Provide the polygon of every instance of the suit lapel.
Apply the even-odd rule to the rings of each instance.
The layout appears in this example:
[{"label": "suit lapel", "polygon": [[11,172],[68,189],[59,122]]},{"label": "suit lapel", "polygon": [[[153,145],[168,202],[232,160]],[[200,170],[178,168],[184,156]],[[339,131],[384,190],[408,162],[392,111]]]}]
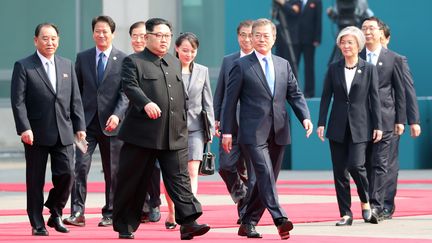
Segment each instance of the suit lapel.
[{"label": "suit lapel", "polygon": [[347,87],[345,77],[344,67],[345,65],[345,61],[343,58],[339,63],[337,67],[337,75],[338,79],[340,82],[343,88],[344,92],[347,98],[348,96]]},{"label": "suit lapel", "polygon": [[108,61],[106,66],[105,69],[102,81],[100,85],[103,85],[105,80],[105,79],[111,70],[113,65],[116,65],[116,62],[118,62],[118,59],[117,54],[118,54],[117,50],[113,47],[111,51],[110,55],[107,61]]},{"label": "suit lapel", "polygon": [[36,52],[34,55],[34,60],[35,68],[42,80],[52,93],[55,95],[56,92],[54,90],[47,74],[43,64],[42,63]]},{"label": "suit lapel", "polygon": [[[351,84],[351,88],[357,83],[362,81],[362,75],[364,71],[365,63],[362,59],[359,59],[358,62],[358,66],[354,76],[353,80]],[[351,92],[350,93],[351,95]]]},{"label": "suit lapel", "polygon": [[255,53],[249,55],[250,59],[249,60],[251,63],[252,69],[254,70],[260,81],[265,88],[269,95],[272,96],[272,94],[265,77],[265,75],[263,71],[259,61]]},{"label": "suit lapel", "polygon": [[90,60],[89,65],[93,79],[93,81],[96,88],[97,86],[97,76],[96,59],[96,47],[91,50],[93,51],[88,52],[90,56],[85,59]]},{"label": "suit lapel", "polygon": [[381,68],[383,65],[383,64],[385,61],[388,50],[384,48],[382,48],[378,57],[376,65],[376,67],[379,74],[381,72]]},{"label": "suit lapel", "polygon": [[191,77],[189,81],[188,80],[188,85],[187,89],[188,93],[192,90],[195,86],[194,86],[197,80],[198,75],[200,71],[201,70],[197,68],[195,64],[194,66],[191,74]]}]

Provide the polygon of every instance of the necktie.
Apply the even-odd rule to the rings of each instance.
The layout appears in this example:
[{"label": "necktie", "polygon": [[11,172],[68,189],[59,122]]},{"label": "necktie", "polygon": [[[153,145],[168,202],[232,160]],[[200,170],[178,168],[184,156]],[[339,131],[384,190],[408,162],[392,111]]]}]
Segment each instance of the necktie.
[{"label": "necktie", "polygon": [[52,62],[51,61],[47,61],[46,64],[46,71],[52,86],[55,92],[56,92],[56,76],[55,69]]},{"label": "necktie", "polygon": [[265,63],[265,74],[267,82],[269,86],[270,90],[273,96],[274,92],[274,72],[271,71],[271,69],[269,61],[266,56],[265,58],[264,56],[263,60]]},{"label": "necktie", "polygon": [[104,68],[105,70],[104,60],[103,60],[105,56],[103,52],[102,51],[99,55],[99,58],[97,66],[97,85],[99,86],[101,84],[104,74]]},{"label": "necktie", "polygon": [[374,56],[374,53],[370,52],[369,54],[368,52],[368,58],[367,62],[372,63],[370,64],[374,64],[373,60]]}]

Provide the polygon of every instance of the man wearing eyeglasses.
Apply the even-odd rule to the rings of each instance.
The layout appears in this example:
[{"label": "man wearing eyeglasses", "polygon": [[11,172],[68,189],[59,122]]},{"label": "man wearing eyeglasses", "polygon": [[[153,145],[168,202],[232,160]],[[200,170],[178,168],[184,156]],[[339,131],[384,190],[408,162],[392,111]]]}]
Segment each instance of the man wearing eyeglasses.
[{"label": "man wearing eyeglasses", "polygon": [[[246,203],[247,188],[246,183],[249,176],[250,178],[251,171],[246,171],[246,162],[237,141],[237,136],[235,131],[233,134],[233,147],[231,153],[228,154],[223,151],[222,145],[220,142],[219,157],[219,174],[225,183],[233,201],[237,204],[238,217],[241,218],[243,207]],[[234,61],[253,52],[252,39],[252,20],[245,20],[240,23],[237,28],[237,39],[240,47],[240,51],[235,52],[224,57],[222,63],[213,100],[214,112],[215,113],[216,135],[219,136],[220,132],[219,132],[221,116],[221,111],[226,91],[227,84],[229,77],[229,72],[233,65]]]},{"label": "man wearing eyeglasses", "polygon": [[166,19],[153,18],[146,21],[146,48],[141,52],[130,55],[124,61],[121,73],[123,89],[130,101],[128,111],[119,133],[119,138],[125,141],[120,153],[120,165],[118,173],[118,185],[114,200],[114,230],[119,232],[119,238],[126,239],[132,239],[140,223],[140,217],[146,194],[140,190],[149,186],[156,159],[158,160],[167,192],[175,204],[175,212],[176,222],[181,225],[180,230],[180,239],[187,240],[207,233],[211,227],[205,224],[197,224],[196,219],[202,215],[201,205],[192,193],[188,171],[188,137],[186,115],[186,96],[183,85],[179,60],[172,55],[168,53],[172,37],[172,26]]},{"label": "man wearing eyeglasses", "polygon": [[[251,161],[256,177],[255,184],[249,183],[251,195],[245,211],[241,218],[241,224],[238,231],[238,235],[250,238],[260,238],[263,236],[254,229],[266,208],[269,212],[278,230],[281,239],[288,239],[294,226],[279,203],[276,187],[276,182],[281,166],[286,145],[290,143],[290,128],[286,105],[288,101],[298,119],[302,124],[308,138],[313,128],[310,118],[310,114],[304,97],[299,88],[288,61],[271,53],[276,37],[276,27],[269,19],[257,19],[252,26],[252,42],[255,51],[251,54],[235,61],[229,75],[225,101],[222,110],[222,145],[225,152],[230,153],[232,148],[232,135],[236,128],[237,122],[236,118],[237,102],[240,102],[240,115],[238,129],[238,142],[242,147],[247,160]],[[258,213],[259,217],[254,216]]]},{"label": "man wearing eyeglasses", "polygon": [[128,100],[121,90],[120,74],[121,64],[126,54],[112,46],[112,41],[114,37],[115,24],[111,17],[107,16],[97,16],[92,21],[93,38],[96,46],[77,54],[76,63],[75,68],[83,102],[87,131],[88,151],[85,153],[77,149],[76,152],[75,175],[75,181],[73,185],[71,196],[71,216],[63,220],[65,224],[77,226],[85,226],[85,204],[87,192],[87,177],[91,166],[92,156],[98,144],[101,157],[105,183],[105,204],[102,209],[102,218],[97,226],[103,227],[112,225],[112,212],[113,198],[116,182],[116,177],[118,166],[119,153],[122,143],[117,137],[119,123],[123,118],[128,104]]},{"label": "man wearing eyeglasses", "polygon": [[362,26],[362,30],[366,39],[366,44],[365,49],[359,54],[362,58],[376,66],[377,68],[379,80],[379,94],[381,102],[382,126],[383,134],[382,139],[379,143],[370,144],[368,149],[367,164],[369,164],[368,178],[370,182],[370,202],[372,209],[372,216],[370,222],[377,225],[383,218],[384,203],[387,181],[389,181],[389,166],[391,155],[391,146],[394,136],[400,136],[404,131],[404,125],[406,122],[406,105],[405,86],[403,78],[403,60],[400,55],[388,49],[382,47],[381,40],[383,33],[383,22],[376,17],[371,17],[364,20]]}]

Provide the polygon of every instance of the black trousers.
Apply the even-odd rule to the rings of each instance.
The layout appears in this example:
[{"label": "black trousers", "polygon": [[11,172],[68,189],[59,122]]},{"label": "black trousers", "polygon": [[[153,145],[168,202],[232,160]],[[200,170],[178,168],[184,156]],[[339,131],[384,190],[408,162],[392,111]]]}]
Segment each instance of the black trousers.
[{"label": "black trousers", "polygon": [[161,205],[160,192],[160,178],[161,180],[160,172],[161,174],[160,166],[158,161],[155,162],[154,170],[151,176],[150,185],[150,186],[147,191],[146,196],[145,202],[143,208],[143,212],[149,213],[150,208],[155,208],[160,206]]},{"label": "black trousers", "polygon": [[297,65],[298,67],[301,60],[301,56],[303,53],[304,61],[304,95],[306,98],[310,97],[314,97],[315,93],[315,67],[314,69],[315,46],[311,43],[309,44],[299,44],[293,45],[294,52],[296,57]]},{"label": "black trousers", "polygon": [[75,178],[72,189],[71,198],[71,213],[74,214],[78,212],[85,214],[85,204],[87,193],[87,178],[91,167],[92,157],[97,145],[99,146],[105,182],[105,204],[102,208],[102,215],[111,218],[112,216],[114,191],[116,187],[116,182],[119,160],[119,153],[123,142],[115,136],[107,136],[103,133],[96,115],[87,128],[87,135],[86,139],[88,142],[88,149],[86,154],[83,154],[80,150],[76,149]]},{"label": "black trousers", "polygon": [[288,218],[284,210],[280,205],[278,199],[278,194],[276,188],[276,182],[281,166],[284,154],[284,146],[275,144],[274,135],[272,133],[266,143],[261,145],[243,144],[246,160],[252,164],[251,168],[255,171],[254,176],[249,176],[248,191],[248,202],[246,206],[245,212],[241,219],[242,223],[257,225],[265,209],[267,209],[274,220],[282,218]]},{"label": "black trousers", "polygon": [[366,155],[366,149],[369,142],[359,143],[354,143],[348,128],[345,136],[345,140],[342,144],[329,139],[333,169],[333,173],[336,193],[339,210],[341,217],[347,215],[352,217],[351,204],[350,179],[350,174],[356,185],[358,194],[361,202],[365,203],[369,202],[369,196],[368,192],[369,186],[365,165]]},{"label": "black trousers", "polygon": [[370,197],[371,207],[376,208],[380,213],[384,208],[384,199],[387,192],[387,183],[389,179],[389,169],[391,149],[392,145],[392,141],[395,135],[394,135],[393,131],[385,131],[382,138],[380,142],[373,144],[372,145],[371,165],[370,180],[371,180]]},{"label": "black trousers", "polygon": [[[42,214],[44,204],[49,209],[52,216],[57,217],[62,216],[62,211],[66,204],[69,197],[73,180],[73,145],[62,145],[59,141],[53,146],[48,146],[30,145],[24,144],[26,163],[26,175],[27,213],[32,227],[37,228],[46,226]],[[45,204],[43,203],[44,199],[43,190],[45,182],[45,177],[48,155],[50,155],[51,161],[51,167],[53,188],[49,192],[49,194]]]},{"label": "black trousers", "polygon": [[139,225],[143,206],[145,200],[146,192],[150,185],[151,175],[154,170],[154,166],[156,159],[159,161],[165,187],[175,206],[175,212],[176,222],[180,224],[190,223],[198,218],[202,213],[201,205],[194,196],[191,190],[190,180],[188,170],[188,148],[176,150],[160,150],[145,148],[128,143],[124,143],[120,153],[120,164],[118,174],[118,179],[117,190],[114,197],[114,203],[113,222],[114,230],[118,232],[132,232],[136,231]]},{"label": "black trousers", "polygon": [[384,208],[382,209],[387,209],[391,211],[394,210],[395,204],[395,199],[397,191],[398,174],[399,172],[400,164],[398,159],[399,149],[400,135],[393,135],[391,142],[390,155],[389,164],[388,162],[387,181],[385,186],[386,192],[384,198]]}]

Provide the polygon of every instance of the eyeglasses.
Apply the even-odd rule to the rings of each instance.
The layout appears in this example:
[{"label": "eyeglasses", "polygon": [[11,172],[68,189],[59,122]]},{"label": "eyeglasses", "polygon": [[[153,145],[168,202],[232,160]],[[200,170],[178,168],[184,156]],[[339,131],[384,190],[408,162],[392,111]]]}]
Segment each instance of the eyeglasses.
[{"label": "eyeglasses", "polygon": [[172,38],[173,34],[169,33],[171,34],[155,33],[154,33],[148,32],[150,33],[146,33],[154,36],[155,36],[157,39],[162,40],[162,38],[166,38],[164,39],[169,40]]},{"label": "eyeglasses", "polygon": [[246,38],[252,39],[252,34],[251,33],[247,33],[243,32],[238,35],[243,39],[248,39]]},{"label": "eyeglasses", "polygon": [[139,34],[135,34],[131,36],[132,40],[138,40],[139,39],[144,40],[145,36],[145,34],[141,34],[137,35]]},{"label": "eyeglasses", "polygon": [[364,32],[368,30],[372,32],[376,30],[382,29],[381,28],[373,26],[365,26],[360,29]]}]

